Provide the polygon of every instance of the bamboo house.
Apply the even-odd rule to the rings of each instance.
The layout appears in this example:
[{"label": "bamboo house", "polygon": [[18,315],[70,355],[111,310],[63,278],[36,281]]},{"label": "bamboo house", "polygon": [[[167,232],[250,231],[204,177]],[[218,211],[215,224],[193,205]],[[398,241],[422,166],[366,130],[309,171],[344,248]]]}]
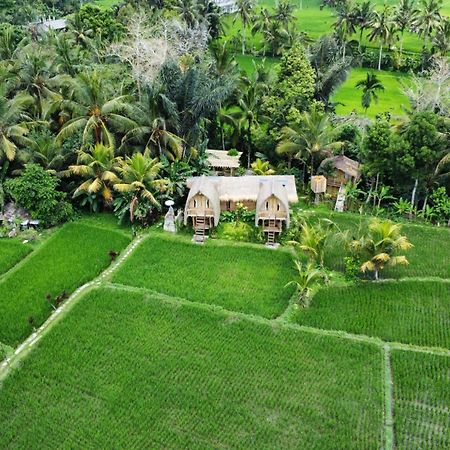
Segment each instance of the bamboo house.
[{"label": "bamboo house", "polygon": [[324,159],[320,165],[322,169],[330,166],[333,170],[333,174],[326,176],[327,180],[326,192],[333,197],[337,196],[340,188],[342,185],[346,185],[351,180],[354,184],[361,178],[361,172],[360,163],[343,155],[339,155]]},{"label": "bamboo house", "polygon": [[199,240],[207,234],[210,229],[218,225],[221,212],[235,210],[238,204],[242,204],[250,210],[255,210],[255,226],[261,226],[267,237],[268,243],[274,243],[276,237],[284,227],[289,227],[289,205],[298,201],[294,176],[282,175],[274,176],[247,176],[239,177],[203,176],[188,179],[187,184],[189,192],[185,207],[185,223],[191,223]]}]

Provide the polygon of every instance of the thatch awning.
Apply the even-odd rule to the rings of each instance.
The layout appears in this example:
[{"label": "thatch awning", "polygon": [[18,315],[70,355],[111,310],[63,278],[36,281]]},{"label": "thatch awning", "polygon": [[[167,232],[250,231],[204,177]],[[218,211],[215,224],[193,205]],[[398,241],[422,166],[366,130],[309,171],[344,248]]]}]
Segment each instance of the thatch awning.
[{"label": "thatch awning", "polygon": [[324,159],[321,163],[320,167],[326,166],[324,165],[331,163],[333,167],[343,172],[353,178],[357,181],[361,175],[360,163],[354,160],[343,155],[339,155]]},{"label": "thatch awning", "polygon": [[214,168],[224,169],[225,168],[229,168],[231,169],[241,167],[239,162],[242,152],[238,152],[238,155],[234,156],[230,156],[227,151],[207,149],[206,151],[207,155],[207,164]]}]

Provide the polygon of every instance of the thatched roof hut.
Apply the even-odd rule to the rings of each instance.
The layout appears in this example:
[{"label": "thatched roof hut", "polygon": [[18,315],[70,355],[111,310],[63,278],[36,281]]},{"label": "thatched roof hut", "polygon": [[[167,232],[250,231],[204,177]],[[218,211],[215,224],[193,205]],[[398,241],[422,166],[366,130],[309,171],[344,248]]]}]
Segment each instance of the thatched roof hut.
[{"label": "thatched roof hut", "polygon": [[210,177],[202,176],[188,179],[187,184],[190,189],[186,203],[184,222],[187,223],[188,211],[191,200],[198,196],[203,196],[207,198],[209,202],[209,207],[212,211],[212,215],[214,220],[214,225],[218,224],[220,216],[220,203],[218,187],[218,183],[210,178],[220,178],[218,177]]},{"label": "thatched roof hut", "polygon": [[229,155],[227,151],[222,150],[218,150],[206,149],[207,159],[207,163],[213,170],[219,174],[221,173],[228,174],[233,174],[235,169],[240,168],[240,158],[243,152],[238,152],[237,155]]},{"label": "thatched roof hut", "polygon": [[355,181],[359,180],[361,173],[360,163],[344,155],[339,155],[331,157],[325,159],[321,162],[320,167],[323,167],[331,163],[332,167],[337,170],[342,172]]},{"label": "thatched roof hut", "polygon": [[[260,187],[256,203],[256,208],[255,223],[257,226],[264,210],[264,204],[272,197],[276,198],[278,202],[282,205],[282,211],[289,212],[288,182],[286,179],[272,176],[260,181]],[[289,214],[286,215],[286,225],[289,226]],[[298,199],[294,199],[293,202],[299,201]],[[294,189],[295,187],[295,181],[294,183]],[[295,195],[296,197],[296,190]]]}]

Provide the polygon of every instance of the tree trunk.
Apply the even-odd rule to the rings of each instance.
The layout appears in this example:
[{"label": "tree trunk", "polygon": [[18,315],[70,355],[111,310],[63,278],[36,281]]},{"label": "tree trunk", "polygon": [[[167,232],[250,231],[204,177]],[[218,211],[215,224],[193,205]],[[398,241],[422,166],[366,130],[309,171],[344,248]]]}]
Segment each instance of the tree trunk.
[{"label": "tree trunk", "polygon": [[360,50],[361,49],[362,37],[364,30],[364,29],[362,26],[360,29],[360,35],[358,45],[358,50]]},{"label": "tree trunk", "polygon": [[246,35],[245,26],[243,23],[243,29],[242,46],[242,55],[246,54],[245,53],[245,47]]},{"label": "tree trunk", "polygon": [[378,69],[380,72],[381,68],[382,54],[383,47],[383,44],[381,42],[380,47],[379,54]]},{"label": "tree trunk", "polygon": [[379,272],[378,268],[375,268],[374,273],[375,282],[376,281],[380,280],[379,279]]},{"label": "tree trunk", "polygon": [[403,43],[404,35],[404,31],[403,29],[401,33],[400,44],[400,53],[401,59],[402,61],[403,51]]},{"label": "tree trunk", "polygon": [[379,174],[378,172],[376,176],[375,189],[375,193],[376,193],[373,197],[373,205],[375,208],[377,195],[378,191],[379,179]]},{"label": "tree trunk", "polygon": [[423,213],[426,209],[428,198],[428,194],[426,194],[422,208]]},{"label": "tree trunk", "polygon": [[[411,205],[414,210],[415,205],[415,201],[418,184],[418,178],[416,178],[415,181],[414,186],[412,192],[411,201]],[[412,217],[412,210],[409,214],[409,218],[411,221]]]}]

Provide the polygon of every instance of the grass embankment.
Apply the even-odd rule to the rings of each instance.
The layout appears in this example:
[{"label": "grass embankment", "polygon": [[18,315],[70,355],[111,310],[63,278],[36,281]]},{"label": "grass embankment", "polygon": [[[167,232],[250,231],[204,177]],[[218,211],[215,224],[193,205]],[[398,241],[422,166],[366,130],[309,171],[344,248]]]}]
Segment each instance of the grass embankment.
[{"label": "grass embankment", "polygon": [[393,351],[392,356],[392,363],[394,387],[394,413],[396,420],[395,428],[396,432],[396,449],[401,450],[422,449],[433,450],[450,449],[450,413],[449,409],[450,401],[450,361],[449,357],[399,351]]},{"label": "grass embankment", "polygon": [[293,277],[292,257],[288,252],[267,249],[249,245],[233,244],[210,240],[204,245],[193,245],[187,238],[165,236],[159,232],[149,236],[114,275],[113,282],[151,289],[159,292],[193,301],[218,305],[226,309],[273,318],[282,313],[287,306],[293,291],[291,287],[284,287]]},{"label": "grass embankment", "polygon": [[130,238],[123,233],[112,229],[109,219],[101,217],[67,224],[53,235],[41,246],[21,265],[7,274],[0,281],[0,342],[14,346],[22,340],[32,331],[33,327],[42,324],[49,314],[52,307],[46,296],[51,295],[53,299],[64,291],[69,294],[81,285],[98,275],[110,262],[109,250],[119,251],[127,245]]},{"label": "grass embankment", "polygon": [[[374,346],[280,328],[245,320],[234,319],[228,314],[208,311],[209,308],[161,301],[153,296],[108,289],[96,289],[87,294],[39,343],[20,368],[9,376],[0,390],[0,447],[14,449],[35,447],[128,448],[308,448],[378,449],[382,447],[382,415],[381,352]],[[158,276],[162,278],[166,267],[164,261]],[[175,258],[179,247],[174,245]]]},{"label": "grass embankment", "polygon": [[297,312],[296,319],[298,323],[324,329],[343,330],[352,333],[379,337],[386,341],[393,341],[424,346],[432,346],[450,348],[450,329],[448,325],[450,314],[450,282],[439,282],[403,281],[401,282],[383,282],[373,283],[368,282],[349,287],[331,287],[320,290],[314,297],[310,307]]},{"label": "grass embankment", "polygon": [[17,264],[21,260],[32,251],[32,247],[17,240],[14,240],[5,238],[0,240],[0,276],[6,272]]}]

